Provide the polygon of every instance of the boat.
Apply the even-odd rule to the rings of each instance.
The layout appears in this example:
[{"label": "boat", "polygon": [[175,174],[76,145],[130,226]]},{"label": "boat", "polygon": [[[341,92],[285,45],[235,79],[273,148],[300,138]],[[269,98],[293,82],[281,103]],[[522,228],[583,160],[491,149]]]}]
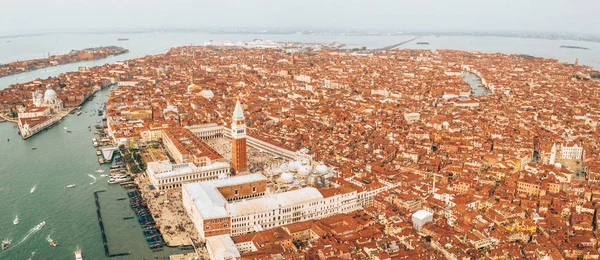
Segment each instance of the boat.
[{"label": "boat", "polygon": [[75,184],[69,184],[71,185],[67,185],[66,188],[72,188],[76,186]]},{"label": "boat", "polygon": [[14,226],[15,225],[19,224],[19,220],[18,215],[16,215],[14,220],[13,221]]},{"label": "boat", "polygon": [[127,41],[130,39],[126,38],[118,38],[118,41]]},{"label": "boat", "polygon": [[53,240],[51,240],[50,244],[55,247],[59,245],[57,241]]},{"label": "boat", "polygon": [[46,223],[47,222],[43,221],[35,227],[38,229],[40,229],[44,227]]},{"label": "boat", "polygon": [[116,184],[132,180],[129,178],[110,178],[108,181],[109,184]]},{"label": "boat", "polygon": [[430,43],[428,42],[418,42],[415,44],[420,45],[427,45]]},{"label": "boat", "polygon": [[37,185],[34,185],[30,191],[31,195],[32,194],[35,192]]},{"label": "boat", "polygon": [[83,113],[80,111],[78,113],[77,111],[77,116],[79,116]]},{"label": "boat", "polygon": [[11,242],[11,240],[9,239],[7,239],[3,241],[2,244],[2,249],[5,250],[6,250]]},{"label": "boat", "polygon": [[69,128],[65,127],[64,126],[64,130],[67,130]]},{"label": "boat", "polygon": [[107,177],[110,175],[106,174],[101,174],[100,177]]},{"label": "boat", "polygon": [[38,148],[34,147],[30,150],[36,150]]},{"label": "boat", "polygon": [[67,133],[72,133],[72,131],[68,130]]},{"label": "boat", "polygon": [[82,255],[80,250],[79,250],[75,252],[75,259],[78,260],[82,260]]}]

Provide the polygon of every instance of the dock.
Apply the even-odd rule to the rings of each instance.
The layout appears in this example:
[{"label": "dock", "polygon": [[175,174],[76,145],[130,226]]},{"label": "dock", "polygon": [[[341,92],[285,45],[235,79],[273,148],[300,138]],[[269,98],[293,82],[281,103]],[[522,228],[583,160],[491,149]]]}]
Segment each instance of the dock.
[{"label": "dock", "polygon": [[105,255],[108,257],[115,257],[128,255],[131,253],[124,253],[110,254],[106,235],[101,214],[101,206],[100,206],[98,194],[102,192],[105,192],[107,190],[100,190],[94,192],[95,201],[97,209],[98,224],[99,224],[101,232],[104,247]]},{"label": "dock", "polygon": [[152,215],[141,195],[139,190],[136,185],[134,188],[128,191],[128,196],[130,199],[130,205],[137,217],[137,220],[144,230],[143,232],[150,249],[157,249],[162,248],[165,244],[164,240],[160,231],[156,226],[156,224]]}]

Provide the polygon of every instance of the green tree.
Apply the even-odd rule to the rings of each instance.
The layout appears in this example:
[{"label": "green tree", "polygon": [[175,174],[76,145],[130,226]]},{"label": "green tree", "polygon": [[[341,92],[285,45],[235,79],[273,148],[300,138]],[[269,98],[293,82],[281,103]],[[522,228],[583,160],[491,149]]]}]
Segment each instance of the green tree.
[{"label": "green tree", "polygon": [[129,153],[128,153],[124,155],[123,159],[126,163],[130,164],[129,163],[133,162],[133,158],[131,154]]},{"label": "green tree", "polygon": [[138,166],[134,164],[134,165],[131,166],[131,171],[135,173],[139,173],[140,170]]}]

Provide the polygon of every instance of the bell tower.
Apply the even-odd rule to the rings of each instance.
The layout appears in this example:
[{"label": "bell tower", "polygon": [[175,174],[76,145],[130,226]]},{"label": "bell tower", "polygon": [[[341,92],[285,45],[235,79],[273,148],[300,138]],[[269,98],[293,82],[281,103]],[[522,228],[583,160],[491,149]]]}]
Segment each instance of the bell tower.
[{"label": "bell tower", "polygon": [[247,168],[246,139],[246,128],[245,119],[241,105],[239,99],[238,99],[235,107],[232,119],[231,131],[232,139],[232,163],[233,173],[236,174],[249,170]]}]

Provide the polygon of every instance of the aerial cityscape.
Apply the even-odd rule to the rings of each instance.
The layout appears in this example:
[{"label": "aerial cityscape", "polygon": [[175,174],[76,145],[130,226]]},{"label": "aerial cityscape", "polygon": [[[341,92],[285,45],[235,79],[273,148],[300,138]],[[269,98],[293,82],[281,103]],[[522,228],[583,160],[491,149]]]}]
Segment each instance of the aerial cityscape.
[{"label": "aerial cityscape", "polygon": [[[598,202],[600,194],[600,34],[586,30],[600,21],[587,10],[569,10],[585,20],[565,17],[567,24],[553,24],[557,30],[542,30],[536,22],[519,29],[489,21],[463,28],[456,13],[439,10],[424,14],[458,19],[445,25],[383,27],[378,24],[393,21],[371,8],[400,8],[397,4],[374,3],[360,17],[377,30],[363,27],[301,29],[294,21],[309,28],[324,17],[316,10],[312,22],[295,13],[268,28],[252,18],[238,27],[225,23],[205,24],[212,11],[226,8],[220,4],[187,3],[180,7],[206,7],[200,20],[164,14],[162,23],[140,27],[137,19],[116,21],[111,11],[96,5],[108,15],[99,23],[92,23],[97,14],[73,28],[57,18],[39,22],[10,16],[22,27],[0,29],[0,199],[0,259],[247,259],[376,259],[600,259]],[[280,10],[306,10],[304,4],[272,3],[273,12],[256,9],[266,3],[234,1],[233,14],[245,8],[278,19]],[[334,2],[322,6],[344,22],[355,7],[341,7]],[[80,4],[59,3],[50,10],[79,17]],[[521,20],[524,11],[502,6],[501,12]],[[473,7],[493,18],[497,4]],[[559,15],[566,6],[550,1],[548,11]],[[17,3],[7,8],[18,13],[27,7]],[[163,3],[152,1],[151,13],[158,12]],[[123,3],[121,9],[132,11],[132,3]],[[407,8],[422,5],[407,0]],[[526,11],[538,5],[520,4]],[[477,5],[471,0],[461,0],[460,4]],[[551,25],[543,14],[535,16]],[[388,11],[400,15],[406,11]]]}]

